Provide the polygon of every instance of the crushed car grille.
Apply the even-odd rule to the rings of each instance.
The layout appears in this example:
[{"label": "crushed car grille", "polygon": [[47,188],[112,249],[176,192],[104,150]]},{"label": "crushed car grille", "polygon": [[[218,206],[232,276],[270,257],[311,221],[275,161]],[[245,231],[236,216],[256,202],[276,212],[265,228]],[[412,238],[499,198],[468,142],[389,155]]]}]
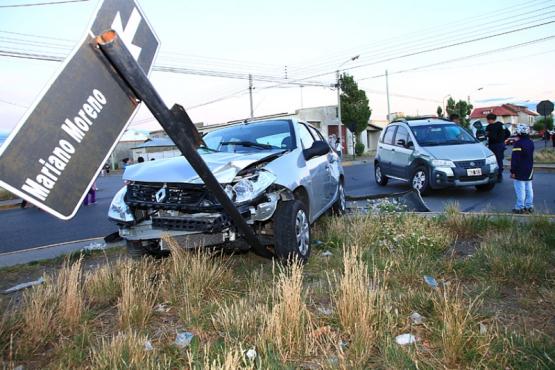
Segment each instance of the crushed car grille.
[{"label": "crushed car grille", "polygon": [[462,161],[457,161],[456,160],[455,165],[460,168],[467,169],[483,167],[485,164],[485,160],[481,159],[483,160]]},{"label": "crushed car grille", "polygon": [[[137,208],[162,209],[178,210],[187,209],[215,209],[219,208],[219,204],[207,190],[203,185],[178,184],[144,183],[137,183],[128,184],[125,201],[128,205]],[[165,186],[164,196],[157,199],[157,194]]]},{"label": "crushed car grille", "polygon": [[198,216],[195,215],[175,217],[152,217],[152,226],[155,228],[170,230],[191,231],[213,233],[222,231],[230,226],[230,220],[226,215],[220,214],[221,215]]}]

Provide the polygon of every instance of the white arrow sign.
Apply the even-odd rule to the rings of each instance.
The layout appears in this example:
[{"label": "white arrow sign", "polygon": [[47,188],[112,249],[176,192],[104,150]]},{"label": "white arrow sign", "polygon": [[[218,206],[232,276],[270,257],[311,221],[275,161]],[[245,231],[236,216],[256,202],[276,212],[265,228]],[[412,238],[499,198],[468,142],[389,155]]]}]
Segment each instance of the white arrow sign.
[{"label": "white arrow sign", "polygon": [[121,17],[120,12],[117,12],[116,16],[112,24],[112,29],[116,31],[118,35],[123,41],[135,60],[138,60],[139,56],[141,52],[142,48],[132,43],[140,23],[142,19],[140,14],[136,7],[134,8],[129,19],[127,24],[124,30]]}]

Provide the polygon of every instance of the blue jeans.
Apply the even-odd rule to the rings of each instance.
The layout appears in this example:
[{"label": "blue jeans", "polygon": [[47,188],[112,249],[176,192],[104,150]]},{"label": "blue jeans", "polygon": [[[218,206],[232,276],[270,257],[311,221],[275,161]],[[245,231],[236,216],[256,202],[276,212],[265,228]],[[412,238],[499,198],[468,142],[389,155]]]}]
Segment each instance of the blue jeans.
[{"label": "blue jeans", "polygon": [[514,187],[516,195],[516,200],[515,209],[520,210],[526,208],[533,208],[533,195],[532,180],[528,181],[514,180]]}]

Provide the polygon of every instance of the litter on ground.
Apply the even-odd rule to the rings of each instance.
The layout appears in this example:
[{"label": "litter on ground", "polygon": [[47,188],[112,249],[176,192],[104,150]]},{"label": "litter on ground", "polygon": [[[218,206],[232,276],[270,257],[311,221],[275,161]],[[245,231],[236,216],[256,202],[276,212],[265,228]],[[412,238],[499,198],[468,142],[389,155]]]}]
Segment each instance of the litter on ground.
[{"label": "litter on ground", "polygon": [[103,250],[106,248],[106,243],[92,243],[82,248],[81,251],[88,252],[94,251]]},{"label": "litter on ground", "polygon": [[424,319],[422,315],[421,315],[417,312],[413,312],[410,316],[410,317],[412,324],[416,325],[420,325],[422,324]]},{"label": "litter on ground", "polygon": [[425,280],[426,284],[433,288],[437,288],[438,287],[438,283],[436,279],[434,277],[427,275],[424,276],[424,282]]},{"label": "litter on ground", "polygon": [[330,251],[326,251],[322,253],[322,256],[325,257],[329,257],[333,255],[334,254]]},{"label": "litter on ground", "polygon": [[256,359],[257,355],[257,353],[255,349],[253,348],[250,349],[245,352],[246,356],[250,361],[254,361]]},{"label": "litter on ground", "polygon": [[29,282],[21,283],[12,287],[3,291],[4,294],[8,294],[37,285],[43,284],[45,281],[43,277],[40,277],[40,278],[34,281]]},{"label": "litter on ground", "polygon": [[192,333],[188,332],[178,332],[176,336],[175,343],[178,347],[183,348],[187,347],[191,342],[194,336]]},{"label": "litter on ground", "polygon": [[402,334],[397,336],[395,339],[396,343],[400,345],[407,345],[412,344],[416,342],[416,338],[414,335],[406,333],[407,334]]}]

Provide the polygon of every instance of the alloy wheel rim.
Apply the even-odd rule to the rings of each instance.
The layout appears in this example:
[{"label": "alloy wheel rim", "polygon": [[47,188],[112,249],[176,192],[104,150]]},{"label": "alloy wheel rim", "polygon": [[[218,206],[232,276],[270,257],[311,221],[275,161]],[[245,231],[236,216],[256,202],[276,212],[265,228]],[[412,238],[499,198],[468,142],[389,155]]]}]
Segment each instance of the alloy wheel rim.
[{"label": "alloy wheel rim", "polygon": [[426,176],[424,172],[420,170],[414,175],[412,182],[413,188],[417,190],[422,190],[422,189],[424,186],[426,180]]},{"label": "alloy wheel rim", "polygon": [[342,183],[339,186],[339,191],[340,203],[341,211],[345,211],[346,207],[346,202],[344,190]]},{"label": "alloy wheel rim", "polygon": [[303,210],[299,210],[296,215],[295,226],[297,243],[297,247],[301,255],[305,256],[307,254],[309,246],[309,242],[310,234],[308,221],[305,213]]},{"label": "alloy wheel rim", "polygon": [[381,172],[381,171],[380,167],[376,167],[375,173],[377,181],[380,182],[382,177]]}]

